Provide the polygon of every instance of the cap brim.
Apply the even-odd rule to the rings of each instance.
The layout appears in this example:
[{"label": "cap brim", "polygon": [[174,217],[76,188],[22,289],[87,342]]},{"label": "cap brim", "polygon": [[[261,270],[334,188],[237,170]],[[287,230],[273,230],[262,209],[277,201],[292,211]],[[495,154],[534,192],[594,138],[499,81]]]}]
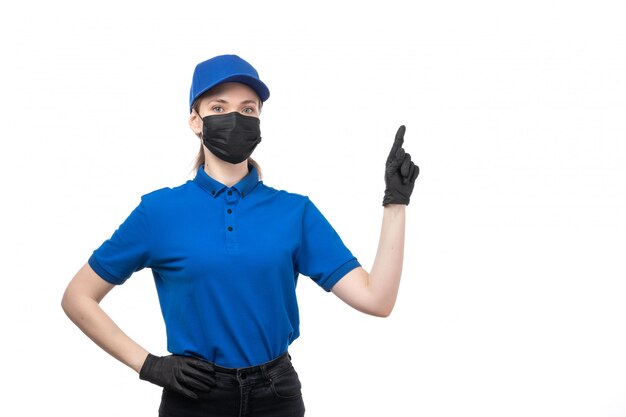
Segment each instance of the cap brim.
[{"label": "cap brim", "polygon": [[235,74],[218,80],[196,94],[194,101],[195,102],[200,96],[214,87],[220,84],[228,82],[238,82],[247,85],[255,91],[263,103],[269,98],[270,94],[269,90],[265,84],[259,80],[246,74]]}]

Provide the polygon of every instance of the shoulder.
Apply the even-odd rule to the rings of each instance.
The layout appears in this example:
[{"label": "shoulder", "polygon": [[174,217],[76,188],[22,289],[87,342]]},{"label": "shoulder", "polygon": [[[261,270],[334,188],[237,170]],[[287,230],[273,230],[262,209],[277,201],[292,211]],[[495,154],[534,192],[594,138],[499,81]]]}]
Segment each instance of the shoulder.
[{"label": "shoulder", "polygon": [[314,201],[316,198],[308,195],[284,190],[277,190],[271,187],[266,187],[273,193],[276,203],[274,207],[278,206],[282,209],[282,213],[289,212],[288,216],[291,217],[296,216],[306,222],[316,222],[321,220],[326,221],[326,218],[318,206]]},{"label": "shoulder", "polygon": [[193,191],[192,181],[187,181],[186,183],[175,187],[166,187],[149,192],[141,196],[141,204],[147,209],[155,210],[155,209],[187,204],[192,197],[193,199],[194,189]]},{"label": "shoulder", "polygon": [[305,207],[311,203],[309,196],[302,194],[274,188],[261,183],[260,185],[264,193],[272,197],[277,203],[284,204],[290,206],[301,207]]}]

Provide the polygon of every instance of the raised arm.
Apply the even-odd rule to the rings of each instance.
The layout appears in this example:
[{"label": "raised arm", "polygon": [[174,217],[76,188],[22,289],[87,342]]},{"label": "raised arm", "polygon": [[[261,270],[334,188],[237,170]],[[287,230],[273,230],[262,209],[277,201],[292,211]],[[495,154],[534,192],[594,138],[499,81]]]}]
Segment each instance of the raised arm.
[{"label": "raised arm", "polygon": [[402,271],[404,250],[406,207],[409,203],[415,180],[419,173],[419,169],[411,160],[410,156],[402,147],[404,140],[405,127],[401,126],[398,130],[391,150],[386,162],[385,177],[386,187],[383,203],[383,218],[377,252],[370,274],[362,267],[356,268],[349,272],[332,288],[332,292],[349,305],[358,310],[368,314],[383,317],[387,317],[392,311],[396,301]]}]

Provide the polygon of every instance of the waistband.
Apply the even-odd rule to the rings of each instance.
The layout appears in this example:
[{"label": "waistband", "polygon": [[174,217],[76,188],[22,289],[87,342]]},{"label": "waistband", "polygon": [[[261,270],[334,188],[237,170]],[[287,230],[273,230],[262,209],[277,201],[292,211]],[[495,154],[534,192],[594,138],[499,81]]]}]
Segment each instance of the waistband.
[{"label": "waistband", "polygon": [[214,365],[215,374],[225,374],[235,376],[238,378],[245,379],[249,377],[264,377],[266,378],[278,375],[288,370],[292,367],[291,361],[291,357],[287,351],[285,353],[273,360],[260,365],[240,368],[228,368]]}]

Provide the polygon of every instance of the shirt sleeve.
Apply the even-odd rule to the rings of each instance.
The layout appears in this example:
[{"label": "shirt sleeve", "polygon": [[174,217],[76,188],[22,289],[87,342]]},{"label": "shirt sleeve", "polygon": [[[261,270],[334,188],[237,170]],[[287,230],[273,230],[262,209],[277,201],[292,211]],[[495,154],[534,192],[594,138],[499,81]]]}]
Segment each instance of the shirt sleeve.
[{"label": "shirt sleeve", "polygon": [[95,250],[87,262],[97,274],[105,280],[116,285],[122,284],[134,273],[149,265],[149,245],[150,239],[148,222],[145,204],[142,198],[141,203],[136,207],[122,224],[118,228],[108,240],[104,241],[100,247]]},{"label": "shirt sleeve", "polygon": [[338,234],[314,204],[307,198],[303,214],[301,241],[299,252],[296,261],[296,271],[310,277],[327,292],[347,273],[353,269],[360,266],[360,264],[343,242]]}]

